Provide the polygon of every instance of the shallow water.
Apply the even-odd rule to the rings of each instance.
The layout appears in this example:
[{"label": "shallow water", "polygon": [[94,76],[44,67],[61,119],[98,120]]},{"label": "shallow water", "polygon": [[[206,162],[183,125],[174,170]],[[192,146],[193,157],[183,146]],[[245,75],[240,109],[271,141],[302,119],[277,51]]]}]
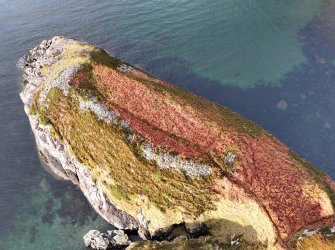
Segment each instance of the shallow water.
[{"label": "shallow water", "polygon": [[153,74],[216,102],[227,106],[262,125],[281,140],[335,178],[335,156],[333,152],[335,144],[335,32],[335,2],[330,0],[293,0],[287,1],[265,0],[214,0],[146,1],[132,0],[126,1],[30,0],[18,1],[0,0],[0,226],[0,249],[83,249],[82,235],[91,228],[108,229],[107,224],[94,213],[79,190],[69,183],[56,180],[45,171],[39,161],[30,127],[18,95],[20,88],[20,74],[15,65],[19,57],[42,40],[58,34],[87,41],[106,49],[122,59],[139,66]]}]

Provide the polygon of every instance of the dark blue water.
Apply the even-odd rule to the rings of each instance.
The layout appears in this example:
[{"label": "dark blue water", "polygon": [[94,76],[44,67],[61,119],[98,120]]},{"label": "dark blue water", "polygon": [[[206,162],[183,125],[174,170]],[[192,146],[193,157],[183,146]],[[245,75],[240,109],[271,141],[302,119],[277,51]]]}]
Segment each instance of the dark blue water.
[{"label": "dark blue water", "polygon": [[122,59],[139,66],[157,76],[211,100],[229,107],[263,126],[289,146],[335,178],[335,109],[335,16],[335,2],[330,0],[292,0],[288,1],[266,0],[212,0],[147,1],[131,0],[127,1],[31,0],[18,1],[0,0],[0,249],[79,249],[83,247],[81,236],[91,228],[107,228],[106,224],[94,213],[78,189],[68,183],[56,180],[45,171],[39,162],[32,133],[18,95],[20,88],[20,73],[15,66],[17,59],[42,40],[57,35],[88,41],[106,49]]}]

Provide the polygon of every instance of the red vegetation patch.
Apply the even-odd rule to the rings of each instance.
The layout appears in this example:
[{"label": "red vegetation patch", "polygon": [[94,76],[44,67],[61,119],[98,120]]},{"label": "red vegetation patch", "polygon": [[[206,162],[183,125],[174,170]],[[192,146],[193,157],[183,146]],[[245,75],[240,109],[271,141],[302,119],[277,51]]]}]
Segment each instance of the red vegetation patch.
[{"label": "red vegetation patch", "polygon": [[172,134],[172,135],[167,134],[166,132],[159,129],[153,126],[145,120],[141,120],[141,118],[135,116],[130,113],[126,110],[123,109],[114,103],[111,102],[109,103],[113,110],[120,114],[124,120],[128,121],[133,129],[143,137],[147,139],[151,144],[164,148],[170,152],[180,154],[180,152],[184,152],[183,156],[189,158],[202,158],[202,160],[209,160],[202,150],[200,148],[195,146],[190,142],[177,137]]},{"label": "red vegetation patch", "polygon": [[[212,159],[224,169],[225,168],[223,159],[226,152],[232,148],[236,149],[237,161],[237,171],[229,177],[234,181],[240,184],[262,204],[276,226],[281,237],[286,240],[303,227],[327,219],[322,214],[322,208],[318,200],[303,193],[302,185],[305,181],[317,185],[308,172],[301,164],[290,156],[289,149],[275,138],[265,132],[259,136],[253,136],[249,134],[239,132],[235,125],[227,126],[227,118],[220,107],[199,97],[192,97],[186,92],[176,93],[174,86],[156,79],[152,82],[135,80],[131,77],[110,68],[95,65],[92,70],[98,81],[97,84],[105,90],[104,96],[106,97],[111,108],[118,113],[121,117],[129,122],[132,128],[154,145],[186,157],[208,161]],[[327,180],[333,186],[332,180]]]},{"label": "red vegetation patch", "polygon": [[82,83],[83,81],[87,79],[88,74],[86,70],[81,70],[77,72],[72,78],[70,82],[70,86],[74,86],[75,87]]},{"label": "red vegetation patch", "polygon": [[239,148],[244,156],[241,160],[241,171],[237,173],[236,177],[241,183],[258,197],[265,207],[279,231],[281,237],[285,239],[303,227],[321,219],[321,207],[318,201],[303,194],[302,184],[306,181],[312,181],[309,175],[288,156],[287,149],[284,145],[280,144],[276,139],[269,137],[270,138],[252,139],[246,142],[242,142]]}]

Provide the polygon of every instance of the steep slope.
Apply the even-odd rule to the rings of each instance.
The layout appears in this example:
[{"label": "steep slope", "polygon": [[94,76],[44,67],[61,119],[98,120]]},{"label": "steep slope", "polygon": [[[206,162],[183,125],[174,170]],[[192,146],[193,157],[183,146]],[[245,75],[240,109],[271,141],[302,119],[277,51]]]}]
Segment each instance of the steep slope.
[{"label": "steep slope", "polygon": [[227,239],[234,234],[242,235],[244,241],[263,244],[267,246],[286,247],[296,234],[307,228],[317,227],[321,225],[334,225],[334,184],[332,180],[256,124],[227,109],[149,75],[141,70],[113,57],[103,50],[89,44],[61,37],[55,37],[48,41],[44,41],[20,61],[24,74],[24,85],[21,96],[33,130],[42,160],[58,175],[79,185],[92,205],[102,217],[120,229],[138,229],[142,238],[152,238],[167,231],[175,224],[204,224],[211,236]]}]

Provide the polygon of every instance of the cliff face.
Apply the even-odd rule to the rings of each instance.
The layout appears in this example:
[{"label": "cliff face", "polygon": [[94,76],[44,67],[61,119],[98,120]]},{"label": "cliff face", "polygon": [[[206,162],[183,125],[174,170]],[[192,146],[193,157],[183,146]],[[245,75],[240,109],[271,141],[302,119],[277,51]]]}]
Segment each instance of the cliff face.
[{"label": "cliff face", "polygon": [[113,57],[101,49],[85,43],[56,36],[52,40],[44,41],[19,62],[23,70],[23,89],[21,96],[34,133],[41,158],[56,174],[79,185],[87,198],[98,213],[116,227],[124,229],[138,229],[142,237],[149,238],[167,231],[174,224],[186,223],[189,227],[203,223],[212,237],[225,239],[233,234],[242,235],[244,241],[271,246],[284,247],[303,229],[334,224],[334,185],[333,181],[256,124],[229,110],[151,76],[136,68]]}]

